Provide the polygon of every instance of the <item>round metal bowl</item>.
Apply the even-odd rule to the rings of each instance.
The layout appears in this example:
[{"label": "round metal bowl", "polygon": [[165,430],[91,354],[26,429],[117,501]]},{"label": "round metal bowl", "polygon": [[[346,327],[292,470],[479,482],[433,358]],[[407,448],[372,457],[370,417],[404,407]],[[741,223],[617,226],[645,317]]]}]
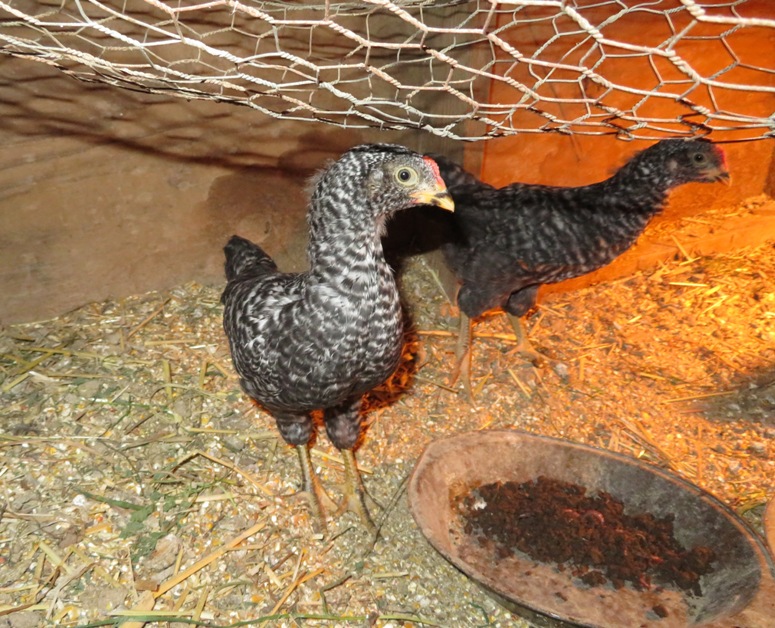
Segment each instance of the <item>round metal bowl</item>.
[{"label": "round metal bowl", "polygon": [[763,522],[766,539],[770,548],[770,552],[775,556],[775,497],[772,497],[766,507]]},{"label": "round metal bowl", "polygon": [[[450,562],[496,597],[508,608],[545,626],[572,625],[616,628],[651,625],[667,628],[693,626],[762,628],[775,626],[775,565],[762,541],[735,513],[705,491],[671,473],[626,456],[563,440],[508,429],[468,433],[435,441],[425,449],[411,477],[408,490],[410,508],[419,527],[431,544]],[[623,503],[627,513],[649,512],[658,517],[673,513],[675,538],[686,548],[701,544],[711,547],[718,557],[712,572],[701,578],[701,596],[685,595],[669,588],[638,591],[626,586],[618,590],[609,585],[594,587],[579,586],[566,571],[516,555],[495,561],[491,551],[463,532],[462,522],[453,505],[455,499],[477,485],[499,481],[525,482],[541,475],[585,486],[590,493],[604,490]],[[669,612],[662,619],[652,610],[659,605]]]}]

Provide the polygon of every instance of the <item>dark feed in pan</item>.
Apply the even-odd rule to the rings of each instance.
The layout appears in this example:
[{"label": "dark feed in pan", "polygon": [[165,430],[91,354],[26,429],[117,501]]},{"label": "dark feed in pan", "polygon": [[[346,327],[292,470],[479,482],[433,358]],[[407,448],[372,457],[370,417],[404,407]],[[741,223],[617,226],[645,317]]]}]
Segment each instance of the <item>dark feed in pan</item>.
[{"label": "dark feed in pan", "polygon": [[637,590],[649,589],[653,586],[669,586],[697,596],[701,596],[700,577],[711,571],[715,555],[711,548],[699,545],[687,550],[675,539],[672,514],[659,519],[650,513],[626,514],[623,503],[603,491],[588,496],[583,486],[540,476],[536,480],[524,482],[499,482],[474,487],[456,499],[455,505],[463,520],[463,531],[484,546],[491,546],[497,559],[522,553],[537,561],[556,564],[560,571],[568,570],[582,585],[595,586],[610,583],[616,589],[629,585]]}]

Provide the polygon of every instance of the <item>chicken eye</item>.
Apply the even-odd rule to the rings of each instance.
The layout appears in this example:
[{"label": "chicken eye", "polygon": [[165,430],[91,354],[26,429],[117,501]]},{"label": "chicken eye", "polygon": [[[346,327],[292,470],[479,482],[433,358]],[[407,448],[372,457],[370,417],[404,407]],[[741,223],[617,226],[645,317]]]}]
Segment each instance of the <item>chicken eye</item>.
[{"label": "chicken eye", "polygon": [[410,186],[414,185],[418,182],[419,178],[418,172],[411,168],[407,167],[401,167],[396,171],[395,176],[396,180],[401,184],[405,186]]},{"label": "chicken eye", "polygon": [[693,158],[696,164],[697,163],[703,163],[705,160],[705,155],[701,153],[695,153]]}]

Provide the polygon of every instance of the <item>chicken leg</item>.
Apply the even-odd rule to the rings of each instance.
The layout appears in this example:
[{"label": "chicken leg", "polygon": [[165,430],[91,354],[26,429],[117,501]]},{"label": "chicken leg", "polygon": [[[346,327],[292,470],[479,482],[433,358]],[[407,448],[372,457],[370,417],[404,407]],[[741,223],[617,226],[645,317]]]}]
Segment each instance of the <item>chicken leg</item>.
[{"label": "chicken leg", "polygon": [[470,379],[471,363],[471,349],[473,337],[473,324],[470,318],[461,310],[459,316],[459,321],[458,336],[455,355],[456,359],[456,363],[454,368],[449,377],[448,386],[452,386],[462,377],[464,389],[469,402],[474,406],[474,397]]},{"label": "chicken leg", "polygon": [[347,511],[356,513],[370,532],[374,533],[376,528],[365,505],[365,491],[353,451],[348,449],[341,450],[344,465],[345,479],[343,486],[344,497],[341,503],[337,505],[324,489],[312,464],[309,448],[305,446],[298,446],[299,457],[303,481],[303,487],[299,495],[304,497],[308,500],[313,518],[313,525],[317,532],[327,534],[327,513],[334,513],[335,517]]},{"label": "chicken leg", "polygon": [[365,498],[366,492],[357,465],[354,453],[351,449],[342,449],[341,452],[343,459],[345,474],[345,481],[343,489],[344,497],[342,502],[339,507],[338,512],[350,511],[356,513],[364,524],[370,533],[375,534],[376,528],[366,507],[365,502]]},{"label": "chicken leg", "polygon": [[332,443],[341,453],[343,457],[345,476],[345,481],[343,487],[343,499],[338,509],[337,514],[347,511],[356,513],[370,532],[374,533],[376,529],[365,505],[365,491],[353,451],[357,444],[361,434],[361,417],[362,396],[357,396],[349,399],[337,406],[325,409],[324,420],[327,434]]},{"label": "chicken leg", "polygon": [[[473,339],[473,322],[461,309],[455,357],[456,363],[448,381],[448,386],[452,386],[461,378],[468,402],[475,406],[473,389],[471,383],[471,363],[472,359],[471,350]],[[541,367],[549,360],[546,356],[535,350],[529,340],[521,317],[506,312],[508,319],[515,334],[517,345],[515,350],[535,367]]]},{"label": "chicken leg", "polygon": [[327,530],[326,521],[327,512],[334,512],[337,508],[336,503],[331,499],[324,489],[316,472],[313,467],[310,454],[309,445],[300,445],[296,447],[299,455],[303,483],[300,495],[308,499],[313,518],[313,525],[317,532],[326,534]]}]

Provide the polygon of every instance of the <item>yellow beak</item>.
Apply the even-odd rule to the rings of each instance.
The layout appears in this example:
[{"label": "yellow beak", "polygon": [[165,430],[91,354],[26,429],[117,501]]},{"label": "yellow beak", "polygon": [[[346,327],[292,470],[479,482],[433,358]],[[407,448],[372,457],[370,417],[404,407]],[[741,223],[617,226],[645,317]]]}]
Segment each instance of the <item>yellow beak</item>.
[{"label": "yellow beak", "polygon": [[416,200],[418,204],[427,204],[434,205],[451,212],[454,212],[454,201],[446,188],[439,188],[432,190],[422,190],[412,194],[412,198]]},{"label": "yellow beak", "polygon": [[718,173],[714,179],[714,181],[723,183],[728,186],[732,185],[731,184],[731,176],[728,171],[725,170]]}]

